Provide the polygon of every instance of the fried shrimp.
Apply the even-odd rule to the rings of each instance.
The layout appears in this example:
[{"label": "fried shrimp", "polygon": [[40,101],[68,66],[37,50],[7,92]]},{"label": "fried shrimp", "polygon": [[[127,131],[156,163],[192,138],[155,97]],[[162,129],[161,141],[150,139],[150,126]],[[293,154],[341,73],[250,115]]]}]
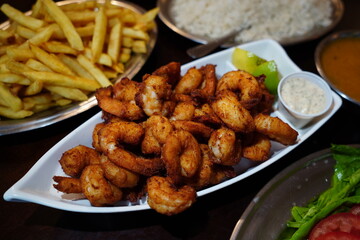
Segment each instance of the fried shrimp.
[{"label": "fried shrimp", "polygon": [[194,102],[192,101],[187,101],[183,102],[178,102],[170,118],[170,120],[191,120],[193,117],[196,107]]},{"label": "fried shrimp", "polygon": [[186,131],[181,130],[177,130],[168,136],[168,137],[163,147],[162,152],[162,158],[164,162],[167,173],[170,178],[174,180],[174,183],[178,184],[181,180],[182,176],[187,178],[194,176],[198,169],[201,161],[201,154],[199,145],[197,141],[192,134]]},{"label": "fried shrimp", "polygon": [[136,123],[132,122],[113,122],[115,123],[110,123],[103,127],[99,132],[99,144],[101,148],[103,153],[105,153],[110,160],[118,166],[125,168],[129,170],[143,175],[150,176],[156,173],[161,170],[163,166],[162,162],[160,158],[146,158],[138,156],[131,152],[124,149],[124,144],[136,145],[140,143],[142,139],[144,134],[144,130],[142,126]]},{"label": "fried shrimp", "polygon": [[223,90],[216,95],[216,99],[210,104],[212,108],[216,114],[225,124],[229,128],[237,132],[248,133],[254,131],[255,126],[253,118],[248,110],[243,107],[238,100],[236,94],[228,90]]},{"label": "fried shrimp", "polygon": [[155,75],[151,75],[147,74],[144,78],[140,85],[140,88],[135,97],[136,104],[141,107],[147,116],[150,116],[156,114],[161,114],[163,110],[163,106],[164,102],[170,98],[171,92],[171,85],[167,83],[167,79],[163,77]]},{"label": "fried shrimp", "polygon": [[122,199],[123,194],[121,190],[112,184],[105,178],[103,168],[102,170],[101,166],[96,164],[97,165],[88,165],[83,171],[80,178],[81,182],[82,191],[88,200],[90,201],[91,205],[101,207],[99,206],[112,205],[118,201]]},{"label": "fried shrimp", "polygon": [[180,79],[181,75],[181,64],[178,62],[171,62],[166,65],[162,66],[156,70],[151,74],[155,75],[160,76],[165,78],[168,83],[173,86],[175,86],[178,82]]},{"label": "fried shrimp", "polygon": [[196,199],[196,193],[195,189],[187,185],[178,188],[173,184],[169,178],[157,176],[153,176],[147,179],[147,188],[148,196],[147,201],[150,207],[156,211],[162,214],[168,215],[168,216],[177,214],[187,209],[192,206]]},{"label": "fried shrimp", "polygon": [[169,120],[165,117],[158,115],[154,115],[150,117],[143,124],[143,125],[145,129],[145,135],[141,145],[142,152],[145,154],[151,154],[160,155],[161,153],[161,148],[165,142],[168,135],[172,133],[173,129],[173,127]]},{"label": "fried shrimp", "polygon": [[204,103],[200,108],[196,108],[193,115],[193,121],[199,122],[209,126],[212,126],[216,128],[220,127],[222,125],[222,121],[221,120],[215,113],[211,107],[208,103]]},{"label": "fried shrimp", "polygon": [[76,178],[59,176],[54,176],[53,179],[55,183],[54,185],[53,183],[54,188],[58,190],[59,191],[66,193],[82,193],[81,183],[80,179]]},{"label": "fried shrimp", "polygon": [[98,134],[99,130],[105,126],[106,124],[103,122],[101,123],[96,124],[93,130],[92,137],[92,145],[95,149],[96,150],[100,152],[101,152],[101,147],[100,149]]},{"label": "fried shrimp", "polygon": [[217,83],[217,79],[215,71],[216,66],[211,64],[208,64],[200,68],[200,72],[201,72],[203,76],[203,80],[201,85],[200,88],[192,90],[190,95],[196,98],[200,98],[204,100],[206,100],[211,97],[214,96],[216,89]]},{"label": "fried shrimp", "polygon": [[246,72],[241,70],[231,71],[223,75],[219,80],[217,86],[217,93],[223,90],[230,90],[235,92],[240,91],[240,101],[243,107],[247,109],[251,109],[253,107],[258,104],[261,98],[261,89],[256,78],[252,75]]},{"label": "fried shrimp", "polygon": [[209,185],[210,185],[211,179],[213,178],[214,170],[214,156],[211,150],[208,145],[204,144],[200,144],[201,154],[202,157],[200,166],[198,171],[196,175],[193,177],[189,179],[185,179],[187,185],[189,185],[193,187],[197,190],[203,189],[205,187]]},{"label": "fried shrimp", "polygon": [[86,166],[92,164],[98,164],[100,161],[100,154],[95,150],[91,148],[81,145],[79,145],[75,147],[70,149],[63,153],[61,158],[59,162],[64,172],[65,173],[70,176],[74,177],[78,177]]},{"label": "fried shrimp", "polygon": [[255,132],[250,138],[252,138],[244,141],[246,142],[243,146],[243,152],[242,150],[243,157],[253,161],[265,161],[269,159],[271,147],[271,143],[268,137],[262,134],[258,133]]},{"label": "fried shrimp", "polygon": [[101,158],[101,166],[104,172],[104,177],[108,180],[114,185],[119,188],[130,188],[134,187],[138,184],[139,180],[139,175],[128,170],[124,168],[118,166],[113,163],[104,155],[102,155]]},{"label": "fried shrimp", "polygon": [[209,138],[208,144],[213,153],[215,157],[215,163],[223,165],[230,166],[235,165],[239,163],[241,159],[241,143],[240,138],[237,138],[235,132],[232,130],[224,127],[214,131],[211,135],[210,140]]},{"label": "fried shrimp", "polygon": [[183,130],[189,132],[193,135],[198,138],[203,138],[208,139],[210,136],[213,130],[213,129],[209,127],[202,123],[192,121],[184,120],[174,120],[176,121],[171,121],[171,123],[177,131],[178,130]]},{"label": "fried shrimp", "polygon": [[297,139],[298,133],[297,131],[293,129],[290,125],[286,123],[279,118],[277,117],[273,117],[269,115],[261,114],[259,114],[254,117],[254,119],[256,130],[256,131],[263,134],[267,136],[271,139],[281,143],[284,145],[290,145],[295,143]]},{"label": "fried shrimp", "polygon": [[[95,94],[99,107],[104,111],[111,114],[126,120],[139,120],[145,116],[143,110],[138,106],[136,104],[134,100],[129,100],[129,92],[126,96],[126,100],[119,98],[120,94],[117,94],[118,99],[114,97],[114,86],[109,86],[107,87],[98,89]],[[122,85],[121,81],[116,85]],[[117,92],[121,92],[116,86]],[[122,91],[126,93],[126,90]]]},{"label": "fried shrimp", "polygon": [[199,87],[203,80],[202,74],[200,70],[194,67],[192,68],[190,68],[180,80],[177,84],[174,90],[175,93],[186,94],[190,94],[192,90],[193,90]]}]

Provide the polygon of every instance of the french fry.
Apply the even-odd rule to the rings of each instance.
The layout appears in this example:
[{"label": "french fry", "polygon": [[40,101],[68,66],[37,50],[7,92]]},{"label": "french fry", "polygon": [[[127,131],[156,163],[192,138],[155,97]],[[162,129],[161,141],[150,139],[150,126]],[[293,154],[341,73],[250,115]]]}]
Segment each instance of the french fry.
[{"label": "french fry", "polygon": [[118,60],[121,47],[121,43],[122,25],[119,19],[117,18],[115,18],[115,23],[112,27],[110,31],[108,45],[107,52],[108,54],[111,58],[114,63],[117,63]]},{"label": "french fry", "polygon": [[44,26],[45,24],[45,22],[39,19],[34,18],[30,16],[28,16],[16,9],[12,7],[8,4],[4,3],[1,7],[1,11],[6,15],[12,20],[24,26],[33,30],[36,30]]},{"label": "french fry", "polygon": [[1,82],[0,83],[0,97],[2,100],[6,105],[6,106],[15,111],[18,111],[22,109],[22,102],[20,98],[16,96],[14,96],[6,85]]},{"label": "french fry", "polygon": [[[104,53],[101,53],[97,61],[95,62],[101,65],[102,65],[110,67],[113,65],[113,62],[111,58],[108,54]],[[87,47],[83,53],[88,59],[93,59],[91,49],[88,48]]]},{"label": "french fry", "polygon": [[35,95],[41,92],[43,88],[43,82],[41,81],[35,80],[37,81],[33,81],[26,89],[25,88],[24,95],[27,96]]},{"label": "french fry", "polygon": [[60,73],[68,75],[75,75],[56,55],[47,53],[47,52],[38,47],[34,45],[30,44],[30,48],[38,60],[47,66],[54,71]]},{"label": "french fry", "polygon": [[68,45],[62,42],[54,41],[48,41],[41,44],[41,47],[48,52],[55,53],[61,53],[75,55],[79,52]]},{"label": "french fry", "polygon": [[74,100],[77,101],[84,101],[88,99],[87,95],[82,92],[81,90],[74,88],[65,87],[49,85],[44,87],[51,92],[55,93],[68,99]]},{"label": "french fry", "polygon": [[23,63],[11,60],[8,60],[6,63],[6,65],[7,69],[16,74],[22,75],[24,71],[31,71],[33,70],[24,64]]},{"label": "french fry", "polygon": [[94,63],[98,61],[102,52],[105,40],[107,23],[107,20],[104,7],[100,7],[96,17],[95,22],[94,34],[92,40],[91,46],[92,56],[92,62]]},{"label": "french fry", "polygon": [[35,36],[36,35],[36,31],[34,31],[30,29],[20,25],[19,24],[16,28],[16,33],[20,36],[26,39],[29,39]]},{"label": "french fry", "polygon": [[31,16],[35,18],[39,18],[43,16],[44,14],[44,10],[42,5],[41,0],[37,0],[33,6],[32,7]]},{"label": "french fry", "polygon": [[139,39],[147,41],[150,39],[149,35],[145,32],[144,31],[131,28],[127,27],[124,27],[122,32],[124,36],[126,36],[135,39]]},{"label": "french fry", "polygon": [[27,60],[35,57],[35,56],[32,51],[28,48],[24,48],[14,47],[9,47],[8,49],[7,47],[6,53],[9,58],[16,61],[27,61]]},{"label": "french fry", "polygon": [[16,111],[10,108],[5,107],[1,106],[0,107],[0,115],[12,119],[22,119],[30,116],[33,115],[34,112],[25,110],[20,110]]},{"label": "french fry", "polygon": [[31,83],[32,82],[28,79],[20,75],[8,72],[9,73],[0,73],[0,81],[4,83],[14,83],[24,85],[30,85]]},{"label": "french fry", "polygon": [[52,72],[52,70],[48,67],[42,63],[36,60],[31,58],[26,61],[25,65],[33,70],[40,71],[48,72]]},{"label": "french fry", "polygon": [[81,54],[77,57],[78,62],[91,74],[93,75],[93,76],[98,82],[102,87],[106,87],[112,84],[102,71],[91,62],[88,58]]},{"label": "french fry", "polygon": [[95,91],[98,87],[99,89],[100,85],[97,81],[83,78],[75,76],[64,75],[62,74],[51,72],[50,72],[25,71],[23,74],[30,79],[34,81],[39,80],[44,82],[44,84],[51,85],[56,85],[66,87],[76,88],[88,91]]},{"label": "french fry", "polygon": [[37,33],[29,39],[29,42],[34,45],[40,45],[40,44],[48,41],[53,33],[56,27],[56,25],[54,24],[50,25],[49,25],[43,29],[39,32]]},{"label": "french fry", "polygon": [[70,20],[64,13],[56,4],[56,3],[51,0],[42,0],[42,2],[47,12],[55,21],[60,27],[65,35],[71,46],[75,49],[81,51],[84,49],[83,43],[81,39],[81,38],[76,31],[74,26]]},{"label": "french fry", "polygon": [[132,50],[133,52],[138,53],[146,53],[147,51],[147,49],[145,41],[141,40],[135,40],[133,43]]},{"label": "french fry", "polygon": [[83,67],[80,64],[77,60],[77,59],[71,57],[63,54],[60,54],[59,57],[62,61],[64,63],[74,72],[79,76],[85,78],[95,80],[95,78]]}]

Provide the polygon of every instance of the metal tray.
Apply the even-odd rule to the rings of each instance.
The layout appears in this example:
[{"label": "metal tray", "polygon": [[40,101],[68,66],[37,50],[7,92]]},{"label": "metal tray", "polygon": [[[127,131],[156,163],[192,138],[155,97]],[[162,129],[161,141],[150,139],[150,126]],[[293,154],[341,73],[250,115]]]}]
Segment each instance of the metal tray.
[{"label": "metal tray", "polygon": [[[97,105],[97,101],[93,93],[88,100],[82,102],[78,102],[62,107],[57,107],[38,113],[26,118],[17,120],[0,119],[0,136],[27,131],[47,126],[69,118],[85,111]],[[149,57],[156,43],[158,32],[157,26],[155,24],[155,28],[149,32],[150,40],[147,45],[148,51],[146,54],[138,54],[134,55],[126,66],[125,72],[112,81],[115,81],[126,76],[126,77],[133,78],[138,73]],[[130,2],[124,1],[110,1],[113,5],[130,9],[135,12],[140,13],[144,13],[147,11],[139,6]],[[60,1],[56,3],[59,5],[65,5],[75,3],[83,2],[88,0],[69,0],[65,1]],[[5,29],[10,25],[9,20],[0,25],[0,29]],[[99,3],[103,2],[100,0]]]}]

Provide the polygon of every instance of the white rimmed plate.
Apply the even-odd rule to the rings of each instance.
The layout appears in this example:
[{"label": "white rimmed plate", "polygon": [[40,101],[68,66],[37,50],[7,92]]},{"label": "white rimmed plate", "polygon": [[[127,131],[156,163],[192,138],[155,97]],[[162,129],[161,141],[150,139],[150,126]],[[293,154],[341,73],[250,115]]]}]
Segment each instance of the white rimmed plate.
[{"label": "white rimmed plate", "polygon": [[[85,101],[72,103],[72,104],[61,107],[55,107],[45,111],[37,113],[29,117],[22,119],[13,119],[0,118],[0,136],[27,131],[47,126],[69,118],[85,111],[97,105],[97,102],[94,93]],[[150,39],[147,44],[147,48],[148,50],[146,54],[135,54],[126,65],[125,72],[121,74],[115,79],[112,80],[113,82],[126,76],[130,78],[134,77],[139,71],[149,57],[156,43],[158,30],[156,25],[149,33]],[[139,6],[133,3],[125,1],[118,1],[112,0],[111,4],[115,6],[129,9],[137,13],[144,13],[147,11]],[[83,2],[89,0],[67,0],[57,2],[58,5],[64,5]],[[10,21],[0,24],[0,29],[5,29],[9,27]],[[100,3],[106,2],[103,0],[96,0]],[[30,11],[25,14],[30,14]]]},{"label": "white rimmed plate", "polygon": [[[55,175],[64,175],[64,174],[58,161],[61,157],[62,153],[77,145],[81,144],[91,147],[92,137],[92,129],[97,123],[102,122],[101,113],[98,113],[68,135],[47,152],[29,171],[26,175],[5,192],[4,197],[5,201],[26,201],[68,211],[95,213],[124,212],[150,209],[145,198],[136,203],[130,203],[126,201],[120,202],[119,205],[111,207],[94,207],[86,200],[79,200],[75,201],[62,198],[63,194],[54,189],[52,177]],[[330,110],[320,118],[315,119],[308,125],[301,129],[296,129],[299,133],[298,142],[291,146],[286,147],[278,143],[273,142],[271,150],[273,154],[269,160],[257,165],[245,159],[244,158],[236,168],[237,176],[221,183],[197,192],[199,197],[230,185],[248,177],[275,162],[298,146],[303,142],[324,124],[340,108],[342,101],[338,95],[333,92],[333,104]],[[245,44],[238,46],[244,49],[250,51],[267,60],[275,60],[279,70],[283,76],[294,72],[301,71],[291,60],[281,46],[276,42],[272,40],[261,40]],[[199,67],[208,64],[215,64],[217,74],[221,75],[236,68],[231,64],[231,55],[234,48],[230,48],[222,51],[194,61],[182,66],[182,72],[185,73],[187,69],[194,66]],[[277,116],[285,121],[287,121],[279,111],[275,111],[272,115]]]}]

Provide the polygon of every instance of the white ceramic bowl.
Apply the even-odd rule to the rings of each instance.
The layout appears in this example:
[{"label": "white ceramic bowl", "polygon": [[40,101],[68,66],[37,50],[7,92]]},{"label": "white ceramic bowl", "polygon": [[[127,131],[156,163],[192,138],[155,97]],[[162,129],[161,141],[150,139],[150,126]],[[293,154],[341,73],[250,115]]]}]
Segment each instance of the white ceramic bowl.
[{"label": "white ceramic bowl", "polygon": [[[303,127],[313,119],[321,116],[328,111],[331,106],[333,101],[332,96],[331,90],[328,84],[319,76],[311,72],[301,71],[284,76],[280,81],[277,89],[278,93],[279,101],[279,111],[283,113],[288,119],[292,123],[297,127]],[[316,113],[311,114],[307,114],[299,112],[293,109],[285,102],[281,93],[281,90],[284,84],[289,80],[295,78],[302,78],[307,80],[323,89],[325,94],[325,105],[323,109]]]}]

